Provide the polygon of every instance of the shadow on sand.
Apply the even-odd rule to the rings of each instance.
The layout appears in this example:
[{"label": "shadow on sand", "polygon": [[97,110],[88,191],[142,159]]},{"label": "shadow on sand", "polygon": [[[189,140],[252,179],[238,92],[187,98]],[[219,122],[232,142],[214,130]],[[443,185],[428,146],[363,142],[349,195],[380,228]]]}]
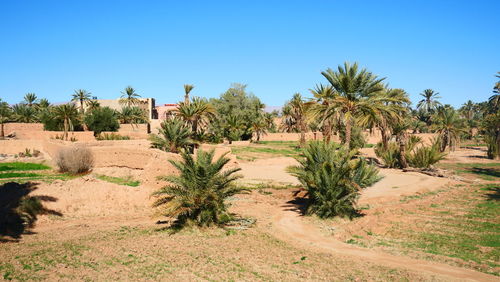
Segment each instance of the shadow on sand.
[{"label": "shadow on sand", "polygon": [[11,182],[0,185],[0,242],[5,242],[18,241],[23,234],[34,234],[30,230],[34,225],[37,219],[37,216],[41,214],[49,214],[59,216],[63,216],[59,212],[47,209],[43,206],[43,202],[54,202],[58,200],[54,197],[41,195],[33,196],[28,195],[32,192],[37,189],[37,184],[32,182],[21,184],[14,182]]}]

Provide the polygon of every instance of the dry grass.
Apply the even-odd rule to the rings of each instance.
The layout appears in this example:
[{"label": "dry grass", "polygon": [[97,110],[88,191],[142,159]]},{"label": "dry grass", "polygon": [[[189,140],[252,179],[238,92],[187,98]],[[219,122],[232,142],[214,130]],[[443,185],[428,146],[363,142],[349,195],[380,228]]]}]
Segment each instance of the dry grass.
[{"label": "dry grass", "polygon": [[67,172],[73,174],[83,173],[87,172],[91,170],[94,164],[94,158],[92,152],[87,147],[81,146],[71,146],[73,147],[64,148],[60,150],[57,154],[56,159],[56,163],[59,168],[60,172]]}]

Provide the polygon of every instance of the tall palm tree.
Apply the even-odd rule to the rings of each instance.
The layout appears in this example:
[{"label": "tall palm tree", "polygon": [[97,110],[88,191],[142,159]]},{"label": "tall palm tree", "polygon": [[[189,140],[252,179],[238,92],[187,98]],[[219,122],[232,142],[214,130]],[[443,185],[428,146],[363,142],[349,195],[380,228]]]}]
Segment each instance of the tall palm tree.
[{"label": "tall palm tree", "polygon": [[78,119],[79,115],[77,108],[75,105],[70,103],[71,104],[65,104],[54,107],[54,118],[58,119],[63,120],[63,131],[64,129],[63,138],[68,141],[68,131],[73,131],[74,129],[73,124],[76,119]]},{"label": "tall palm tree", "polygon": [[144,110],[138,107],[134,106],[124,106],[118,113],[118,117],[120,121],[120,123],[125,124],[131,124],[133,125],[139,123],[145,123],[147,120],[146,114]]},{"label": "tall palm tree", "polygon": [[38,105],[38,109],[46,109],[50,107],[51,105],[47,98],[42,98],[41,100],[40,98]]},{"label": "tall palm tree", "polygon": [[84,104],[90,100],[91,94],[91,93],[83,89],[79,89],[74,91],[74,94],[72,94],[72,99],[71,101],[79,102],[80,112],[82,115],[84,112]]},{"label": "tall palm tree", "polygon": [[193,134],[197,134],[200,126],[203,126],[207,124],[209,120],[215,116],[215,108],[205,99],[197,97],[194,97],[191,103],[180,102],[178,107],[175,111],[176,115],[190,125]]},{"label": "tall palm tree", "polygon": [[489,98],[489,102],[491,109],[491,113],[494,113],[500,109],[500,71],[499,73],[498,71],[496,76],[499,80],[495,84],[493,90],[494,95],[493,95]]},{"label": "tall palm tree", "polygon": [[305,134],[307,130],[307,121],[310,108],[311,104],[307,104],[303,99],[300,93],[295,93],[291,100],[286,104],[289,108],[289,112],[287,113],[292,120],[294,121],[296,130],[298,130],[300,134],[300,138],[299,143],[302,148],[306,144]]},{"label": "tall palm tree", "polygon": [[431,89],[426,89],[419,95],[423,97],[423,99],[418,102],[417,107],[417,108],[422,110],[429,115],[434,113],[441,104],[437,99],[440,99],[439,93]]},{"label": "tall palm tree", "polygon": [[0,100],[0,138],[2,138],[2,140],[5,136],[4,128],[4,124],[9,121],[12,120],[13,116],[13,113],[7,102],[4,102]]},{"label": "tall palm tree", "polygon": [[189,95],[192,90],[193,90],[194,86],[195,85],[185,84],[184,87],[185,94],[184,98],[184,102],[185,104],[189,104],[190,103],[190,99]]},{"label": "tall palm tree", "polygon": [[[410,101],[408,94],[402,89],[393,89],[386,87],[381,95],[385,95],[386,101],[382,101],[384,110],[379,112],[381,114],[374,116],[368,116],[368,123],[373,122],[373,125],[379,129],[381,133],[381,138],[384,149],[387,149],[389,140],[394,132],[394,126],[398,126],[401,120],[403,120],[407,115],[409,111]],[[372,128],[373,126],[369,127]]]},{"label": "tall palm tree", "polygon": [[379,95],[383,89],[382,81],[386,78],[379,78],[375,75],[365,69],[359,70],[357,62],[351,65],[346,61],[343,66],[338,66],[337,71],[329,69],[321,73],[330,83],[337,94],[328,108],[326,117],[330,117],[338,114],[343,121],[345,128],[345,145],[350,148],[351,134],[353,123],[361,120],[360,125],[367,122],[366,117],[379,115],[384,110],[382,102],[387,101],[387,96]]},{"label": "tall palm tree", "polygon": [[261,117],[256,119],[252,122],[252,130],[256,137],[256,141],[257,143],[259,142],[262,135],[267,135],[268,125],[264,117]]},{"label": "tall palm tree", "polygon": [[25,102],[27,106],[31,107],[35,106],[38,98],[37,97],[35,93],[27,93],[24,97],[24,102]]},{"label": "tall palm tree", "polygon": [[462,123],[457,113],[453,108],[449,107],[439,107],[436,114],[436,121],[433,126],[439,136],[441,142],[441,146],[440,151],[444,152],[448,146],[452,151],[455,146],[460,140],[460,134],[464,132]]},{"label": "tall palm tree", "polygon": [[121,104],[125,104],[128,107],[130,107],[134,105],[137,105],[141,96],[138,94],[136,92],[134,88],[130,86],[127,86],[122,93],[122,94],[119,101]]}]

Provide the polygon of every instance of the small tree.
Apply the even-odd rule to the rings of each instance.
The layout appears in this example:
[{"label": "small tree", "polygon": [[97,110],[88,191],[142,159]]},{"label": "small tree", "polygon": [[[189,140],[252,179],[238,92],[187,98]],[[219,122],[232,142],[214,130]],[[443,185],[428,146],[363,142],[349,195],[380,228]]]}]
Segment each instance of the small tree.
[{"label": "small tree", "polygon": [[2,138],[2,140],[5,136],[4,128],[4,124],[12,119],[13,115],[13,113],[7,102],[4,102],[0,100],[0,138]]},{"label": "small tree", "polygon": [[130,86],[127,86],[122,93],[122,94],[119,101],[121,104],[125,104],[127,107],[131,107],[138,104],[140,96],[141,95],[137,94],[134,88]]},{"label": "small tree", "polygon": [[94,131],[95,136],[99,135],[102,131],[116,131],[119,129],[120,125],[117,118],[117,113],[112,109],[108,107],[99,107],[94,109],[86,114],[84,121],[90,130]]},{"label": "small tree", "polygon": [[159,130],[159,134],[150,134],[149,139],[153,148],[157,148],[165,151],[174,153],[178,153],[181,149],[186,148],[193,143],[190,138],[191,134],[191,130],[185,123],[180,120],[176,119],[165,120],[165,121],[161,123]]},{"label": "small tree", "polygon": [[214,161],[214,150],[207,152],[199,150],[196,155],[196,159],[191,155],[185,152],[181,154],[183,161],[181,162],[171,160],[170,162],[181,174],[177,176],[171,175],[163,179],[171,183],[153,194],[158,198],[152,206],[159,207],[163,215],[174,218],[177,226],[182,227],[186,225],[193,224],[199,226],[206,226],[219,225],[224,223],[231,219],[231,215],[228,213],[226,199],[244,190],[234,185],[234,181],[238,179],[239,175],[233,175],[240,170],[240,168],[224,169],[225,165],[231,160],[225,154]]},{"label": "small tree", "polygon": [[318,141],[312,141],[306,146],[301,154],[297,159],[300,165],[288,167],[288,171],[298,179],[303,186],[307,193],[308,201],[306,214],[315,214],[322,218],[337,216],[346,216],[351,218],[357,214],[356,204],[359,194],[361,188],[368,187],[381,179],[376,168],[366,163],[365,159],[354,159],[357,150],[350,150],[345,146],[341,146],[334,143]]},{"label": "small tree", "polygon": [[73,131],[74,129],[74,121],[77,120],[79,115],[76,106],[73,104],[65,104],[55,107],[53,111],[54,117],[63,121],[63,138],[68,141],[68,131]]}]

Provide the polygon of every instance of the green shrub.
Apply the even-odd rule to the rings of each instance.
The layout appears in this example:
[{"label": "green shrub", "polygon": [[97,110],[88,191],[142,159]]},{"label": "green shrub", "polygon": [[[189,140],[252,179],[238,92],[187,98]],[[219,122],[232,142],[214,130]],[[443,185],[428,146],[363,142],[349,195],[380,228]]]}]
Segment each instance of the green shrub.
[{"label": "green shrub", "polygon": [[108,107],[98,107],[87,113],[84,119],[85,124],[88,126],[89,130],[95,131],[94,132],[95,137],[104,131],[116,131],[119,129],[120,125],[118,121],[118,117],[116,111]]},{"label": "green shrub", "polygon": [[380,142],[376,144],[375,151],[377,157],[381,158],[385,165],[390,168],[399,168],[401,167],[400,160],[400,151],[399,146],[397,143],[393,142],[389,142],[386,149],[383,148],[383,144]]},{"label": "green shrub", "polygon": [[376,168],[366,163],[365,159],[355,159],[356,150],[349,150],[344,147],[334,143],[328,143],[320,141],[314,141],[309,143],[304,149],[301,155],[297,159],[300,165],[288,167],[288,172],[295,176],[301,183],[307,192],[308,204],[305,214],[316,214],[322,218],[337,216],[346,216],[350,218],[354,217],[357,213],[356,203],[358,198],[360,189],[372,185],[381,179]]},{"label": "green shrub", "polygon": [[176,225],[180,227],[191,224],[202,226],[220,225],[228,221],[231,217],[227,210],[226,199],[244,190],[237,187],[233,184],[240,176],[234,175],[240,168],[227,169],[223,170],[225,165],[231,160],[225,154],[216,160],[213,160],[214,156],[214,150],[206,152],[199,149],[196,155],[196,159],[191,155],[185,152],[181,153],[183,161],[181,162],[171,160],[170,162],[180,173],[180,175],[171,175],[163,178],[171,184],[153,194],[158,198],[152,206],[160,208],[162,214],[168,217],[172,217],[176,219]]},{"label": "green shrub", "polygon": [[159,129],[159,134],[150,134],[149,138],[152,147],[169,152],[178,153],[182,149],[186,148],[194,142],[190,139],[191,133],[191,129],[183,121],[176,119],[165,120],[165,121],[161,123],[161,127]]},{"label": "green shrub", "polygon": [[[350,150],[351,149],[359,148],[363,148],[366,144],[366,141],[363,132],[362,128],[355,126],[353,126],[351,130]],[[340,138],[343,144],[345,143],[345,128],[340,129]]]},{"label": "green shrub", "polygon": [[102,141],[103,140],[130,140],[130,137],[128,136],[123,136],[118,134],[112,133],[100,133],[100,134],[96,136],[96,140]]},{"label": "green shrub", "polygon": [[430,146],[419,146],[414,148],[411,153],[407,159],[410,165],[410,166],[420,168],[428,168],[446,157],[446,153],[440,151],[440,143],[436,138]]}]

